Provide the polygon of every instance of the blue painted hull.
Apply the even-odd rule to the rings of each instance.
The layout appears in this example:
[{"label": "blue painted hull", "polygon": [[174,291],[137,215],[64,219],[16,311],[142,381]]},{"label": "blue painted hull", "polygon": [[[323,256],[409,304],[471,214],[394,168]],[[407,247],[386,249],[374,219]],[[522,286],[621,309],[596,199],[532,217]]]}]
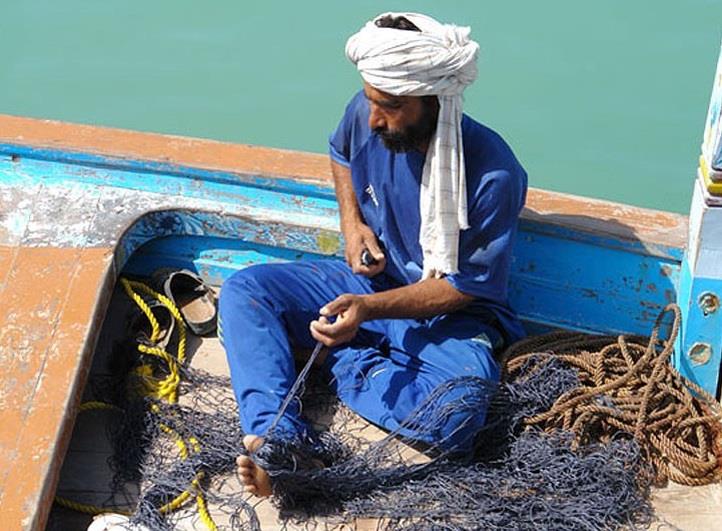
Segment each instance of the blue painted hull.
[{"label": "blue painted hull", "polygon": [[[5,184],[20,189],[42,189],[50,208],[64,197],[97,197],[97,207],[108,213],[71,232],[62,223],[38,225],[38,234],[26,233],[32,221],[19,216],[15,222],[27,241],[52,239],[57,245],[93,246],[108,243],[120,226],[127,226],[116,249],[116,268],[135,274],[148,274],[161,265],[193,268],[217,285],[234,271],[255,263],[326,257],[341,259],[343,242],[337,229],[338,219],[333,189],[326,184],[257,176],[246,176],[140,161],[118,161],[96,156],[0,145],[0,173]],[[655,245],[629,237],[578,228],[580,223],[571,215],[565,224],[526,217],[522,218],[515,248],[510,285],[510,303],[531,327],[556,327],[606,333],[648,333],[660,309],[675,299],[683,255],[682,247]],[[83,217],[81,212],[63,212],[65,218]]]}]

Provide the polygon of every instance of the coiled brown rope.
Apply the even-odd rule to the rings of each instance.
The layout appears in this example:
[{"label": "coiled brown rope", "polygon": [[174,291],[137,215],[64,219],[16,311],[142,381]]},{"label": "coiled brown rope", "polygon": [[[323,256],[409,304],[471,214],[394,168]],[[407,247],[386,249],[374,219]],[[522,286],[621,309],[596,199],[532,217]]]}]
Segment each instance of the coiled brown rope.
[{"label": "coiled brown rope", "polygon": [[[562,428],[574,432],[580,445],[597,441],[607,442],[621,433],[629,434],[638,442],[646,458],[653,465],[658,485],[670,480],[686,485],[702,485],[718,481],[722,476],[722,408],[715,398],[677,372],[669,363],[680,324],[680,310],[675,304],[670,304],[662,311],[657,319],[650,338],[599,336],[575,333],[559,332],[534,337],[514,345],[507,352],[506,375],[513,379],[523,367],[554,357],[575,368],[579,374],[580,386],[562,394],[548,411],[526,418],[526,424],[539,426],[549,433]],[[663,318],[669,312],[674,316],[669,337],[663,341],[659,336]]]}]

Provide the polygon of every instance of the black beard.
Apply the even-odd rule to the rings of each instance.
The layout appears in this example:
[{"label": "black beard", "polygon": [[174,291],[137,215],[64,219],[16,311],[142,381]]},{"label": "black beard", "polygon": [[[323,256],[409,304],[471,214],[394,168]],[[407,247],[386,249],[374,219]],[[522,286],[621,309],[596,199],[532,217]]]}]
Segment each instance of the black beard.
[{"label": "black beard", "polygon": [[408,126],[404,130],[394,131],[379,128],[374,129],[374,133],[378,134],[386,148],[394,152],[407,152],[412,151],[429,142],[435,131],[437,118],[436,113],[432,111],[430,107],[425,105],[422,114],[417,122]]}]

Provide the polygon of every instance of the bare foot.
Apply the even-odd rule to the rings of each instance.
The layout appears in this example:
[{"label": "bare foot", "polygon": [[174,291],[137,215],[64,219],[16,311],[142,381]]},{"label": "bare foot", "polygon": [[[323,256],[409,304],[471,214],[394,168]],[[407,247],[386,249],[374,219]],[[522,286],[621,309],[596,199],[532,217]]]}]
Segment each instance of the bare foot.
[{"label": "bare foot", "polygon": [[[270,478],[268,473],[254,462],[250,456],[242,455],[237,458],[238,472],[244,487],[244,491],[260,497],[269,497],[272,493]],[[264,441],[262,437],[254,435],[245,435],[242,442],[250,454],[257,450],[263,445]]]}]

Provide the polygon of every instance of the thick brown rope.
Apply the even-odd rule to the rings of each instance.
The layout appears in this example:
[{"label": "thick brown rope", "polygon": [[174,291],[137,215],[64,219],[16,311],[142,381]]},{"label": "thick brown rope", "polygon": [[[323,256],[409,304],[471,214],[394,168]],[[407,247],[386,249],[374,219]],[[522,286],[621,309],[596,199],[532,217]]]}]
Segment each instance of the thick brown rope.
[{"label": "thick brown rope", "polygon": [[[560,396],[549,410],[526,419],[527,425],[538,426],[548,432],[560,429],[572,430],[580,444],[608,441],[624,432],[637,441],[654,469],[657,484],[663,484],[670,480],[686,485],[701,485],[719,481],[722,476],[722,407],[711,395],[679,374],[669,362],[680,324],[680,313],[677,305],[669,304],[657,318],[650,338],[635,336],[594,336],[580,333],[558,332],[532,338],[515,344],[505,353],[507,378],[514,378],[522,367],[555,358],[575,368],[579,373],[580,385]],[[675,315],[669,336],[665,341],[659,338],[663,318],[668,313]]]}]

